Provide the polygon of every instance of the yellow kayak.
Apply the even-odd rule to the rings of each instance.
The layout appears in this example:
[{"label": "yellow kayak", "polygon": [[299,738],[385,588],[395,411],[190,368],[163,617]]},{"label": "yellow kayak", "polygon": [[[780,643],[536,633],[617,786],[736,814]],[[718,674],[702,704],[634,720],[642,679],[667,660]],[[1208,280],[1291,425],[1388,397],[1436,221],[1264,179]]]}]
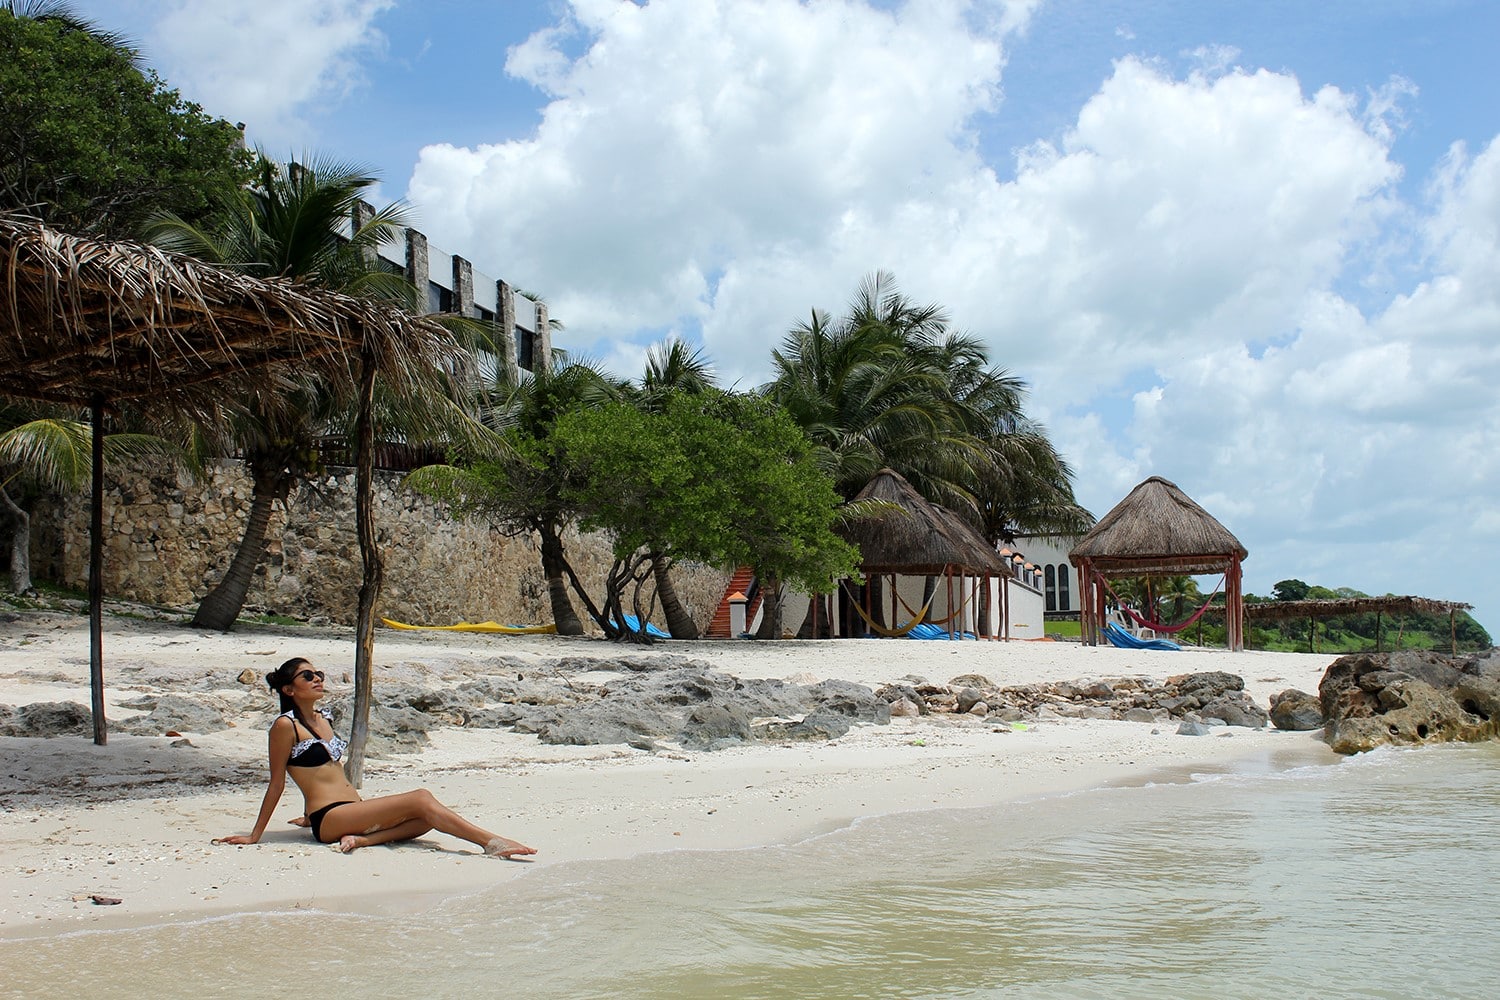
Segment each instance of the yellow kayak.
[{"label": "yellow kayak", "polygon": [[556,624],[529,626],[507,626],[491,621],[476,623],[463,622],[454,625],[442,626],[411,625],[382,617],[382,622],[389,627],[404,630],[435,630],[517,635],[528,634],[556,634]]}]

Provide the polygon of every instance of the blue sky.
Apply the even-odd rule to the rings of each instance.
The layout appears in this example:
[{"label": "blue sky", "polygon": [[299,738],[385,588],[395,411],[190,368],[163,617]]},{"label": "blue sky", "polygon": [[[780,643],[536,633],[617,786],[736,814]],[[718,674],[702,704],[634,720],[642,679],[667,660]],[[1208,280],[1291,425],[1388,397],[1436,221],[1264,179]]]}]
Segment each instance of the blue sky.
[{"label": "blue sky", "polygon": [[727,383],[759,384],[775,342],[813,307],[838,310],[864,275],[886,268],[913,299],[945,303],[956,326],[989,342],[994,359],[1031,383],[1030,405],[1076,468],[1079,497],[1100,516],[1145,476],[1164,475],[1196,497],[1248,546],[1247,588],[1265,595],[1280,578],[1472,602],[1480,622],[1500,629],[1500,586],[1488,565],[1500,552],[1500,401],[1500,101],[1492,49],[1500,33],[1500,5],[1488,0],[907,0],[560,0],[481,3],[381,0],[83,0],[79,10],[138,41],[148,64],[210,111],[247,124],[250,138],[274,154],[313,150],[375,165],[387,197],[406,197],[434,245],[470,257],[482,271],[544,294],[567,327],[563,345],[633,375],[651,341],[669,333],[703,345]]}]

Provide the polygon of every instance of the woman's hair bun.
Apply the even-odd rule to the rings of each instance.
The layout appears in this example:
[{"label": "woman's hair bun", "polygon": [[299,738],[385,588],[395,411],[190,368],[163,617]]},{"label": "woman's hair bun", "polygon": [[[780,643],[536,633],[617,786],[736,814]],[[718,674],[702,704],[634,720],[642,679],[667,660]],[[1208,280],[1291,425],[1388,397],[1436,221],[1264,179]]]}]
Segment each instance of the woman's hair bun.
[{"label": "woman's hair bun", "polygon": [[276,670],[265,675],[266,682],[270,690],[275,693],[280,693],[280,689],[285,685],[291,683],[298,667],[310,661],[303,657],[293,657],[280,665]]}]

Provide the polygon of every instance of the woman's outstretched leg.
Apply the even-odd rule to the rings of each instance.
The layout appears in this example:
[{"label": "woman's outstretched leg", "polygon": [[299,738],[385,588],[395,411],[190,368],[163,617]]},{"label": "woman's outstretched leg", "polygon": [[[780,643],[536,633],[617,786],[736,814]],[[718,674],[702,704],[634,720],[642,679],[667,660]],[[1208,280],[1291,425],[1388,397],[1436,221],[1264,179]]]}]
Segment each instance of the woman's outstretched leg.
[{"label": "woman's outstretched leg", "polygon": [[341,806],[329,812],[323,820],[321,830],[323,842],[341,841],[352,834],[363,842],[351,844],[348,850],[372,844],[416,837],[434,829],[473,843],[492,855],[506,858],[537,853],[534,849],[490,832],[473,824],[440,802],[426,788],[411,792],[366,800]]},{"label": "woman's outstretched leg", "polygon": [[423,820],[413,819],[390,828],[366,834],[345,834],[338,839],[338,848],[343,853],[349,853],[358,848],[418,838],[429,832],[433,828]]}]

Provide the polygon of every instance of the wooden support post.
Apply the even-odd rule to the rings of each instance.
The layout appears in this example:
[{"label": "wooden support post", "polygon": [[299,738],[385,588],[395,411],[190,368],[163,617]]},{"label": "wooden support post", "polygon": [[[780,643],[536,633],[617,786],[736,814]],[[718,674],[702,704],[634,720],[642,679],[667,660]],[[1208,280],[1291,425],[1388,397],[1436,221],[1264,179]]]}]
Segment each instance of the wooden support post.
[{"label": "wooden support post", "polygon": [[104,452],[103,397],[96,393],[91,400],[91,453],[92,473],[90,511],[90,540],[88,586],[90,641],[90,679],[93,738],[96,745],[107,745],[107,726],[104,696],[102,634],[103,567],[103,511]]},{"label": "wooden support post", "polygon": [[354,673],[353,717],[346,770],[347,779],[357,788],[361,787],[366,745],[369,732],[369,714],[372,700],[374,608],[383,583],[383,567],[374,520],[373,489],[374,418],[373,407],[377,361],[371,347],[366,344],[361,351],[359,410],[356,425],[356,527],[362,566],[362,580],[358,595]]},{"label": "wooden support post", "polygon": [[952,567],[949,565],[944,568],[945,589],[946,593],[949,640],[956,639],[954,621],[956,617],[953,600],[953,580]]}]

